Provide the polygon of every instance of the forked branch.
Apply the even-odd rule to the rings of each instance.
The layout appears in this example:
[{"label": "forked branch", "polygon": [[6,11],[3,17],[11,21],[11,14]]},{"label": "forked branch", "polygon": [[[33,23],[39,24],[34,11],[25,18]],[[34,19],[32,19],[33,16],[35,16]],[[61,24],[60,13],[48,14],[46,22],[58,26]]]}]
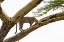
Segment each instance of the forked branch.
[{"label": "forked branch", "polygon": [[[3,24],[0,30],[0,42],[2,42],[8,33],[11,28],[15,25],[15,23],[19,22],[22,17],[24,17],[24,15],[25,15],[31,10],[35,7],[42,1],[44,0],[33,0],[23,8],[18,11],[15,15],[15,17],[14,15],[11,19],[9,16],[8,17],[2,8],[2,12],[0,13],[1,15],[0,16],[2,17],[0,17],[3,22],[6,23],[5,25],[6,27],[5,28]],[[2,1],[3,0],[0,0],[0,4]],[[7,24],[8,24],[7,26],[6,24]],[[28,7],[29,7],[29,8],[28,9]],[[12,21],[11,22],[11,20],[12,20]],[[2,27],[3,27],[3,28],[2,29]],[[4,33],[4,31],[5,31],[5,32]],[[4,34],[4,35],[3,36],[3,34]]]}]

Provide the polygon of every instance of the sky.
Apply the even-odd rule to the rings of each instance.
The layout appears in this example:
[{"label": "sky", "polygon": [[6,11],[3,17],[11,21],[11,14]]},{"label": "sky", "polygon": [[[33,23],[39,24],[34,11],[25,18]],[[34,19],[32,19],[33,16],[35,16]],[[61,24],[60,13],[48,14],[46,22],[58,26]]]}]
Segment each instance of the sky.
[{"label": "sky", "polygon": [[[64,27],[63,29],[64,24],[63,26],[64,21],[62,20],[63,21],[59,21],[51,23],[50,23],[47,25],[43,26],[36,30],[30,33],[28,34],[30,35],[28,35],[22,39],[18,41],[23,42],[64,42]],[[5,1],[1,3],[1,5],[3,9],[9,17],[13,17],[17,11],[23,7],[32,0],[5,0]],[[40,20],[40,19],[52,14],[57,13],[62,11],[59,9],[55,11],[52,11],[52,10],[45,15],[41,16],[42,17],[37,17],[38,20]],[[16,30],[16,28],[15,30],[16,26],[17,25],[13,26],[13,27],[9,32],[5,39],[14,35],[16,34],[14,34]],[[32,11],[36,11],[36,9],[41,7],[46,4],[42,3],[40,4],[35,8],[29,12],[26,16],[33,16],[33,15]],[[28,29],[29,25],[28,23],[24,23],[23,29],[27,29],[25,28],[27,27]],[[2,23],[2,21],[0,20],[1,25]],[[21,32],[19,30],[18,28],[18,32]],[[19,29],[19,24],[18,27]],[[46,1],[47,1],[48,0],[46,0]],[[26,26],[26,25],[27,25],[27,26]]]}]

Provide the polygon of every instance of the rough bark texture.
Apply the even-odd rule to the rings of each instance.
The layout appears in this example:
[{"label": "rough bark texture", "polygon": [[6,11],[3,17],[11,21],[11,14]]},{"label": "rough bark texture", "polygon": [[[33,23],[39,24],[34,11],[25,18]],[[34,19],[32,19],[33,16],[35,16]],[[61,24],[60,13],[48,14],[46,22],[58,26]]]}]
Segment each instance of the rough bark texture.
[{"label": "rough bark texture", "polygon": [[[58,12],[57,14],[51,15],[44,18],[40,19],[38,24],[32,26],[24,30],[24,31],[17,34],[5,40],[7,42],[17,41],[21,39],[27,35],[31,32],[37,29],[42,26],[46,25],[53,22],[61,20],[64,20],[64,16],[61,16],[61,12],[60,15]],[[55,15],[58,15],[54,17],[53,16]],[[53,18],[51,18],[49,17],[53,17]],[[46,21],[44,21],[45,18]]]},{"label": "rough bark texture", "polygon": [[[1,17],[0,17],[2,21],[3,24],[2,25],[0,29],[0,42],[13,42],[17,41],[21,39],[27,35],[31,32],[42,26],[46,25],[46,24],[50,23],[61,20],[64,20],[64,12],[59,13],[52,15],[46,17],[41,19],[40,21],[39,19],[39,23],[28,28],[24,30],[24,31],[17,34],[8,38],[5,40],[4,39],[8,33],[11,28],[15,25],[15,23],[19,22],[22,17],[24,17],[24,15],[25,15],[31,10],[35,7],[42,1],[44,0],[34,0],[32,1],[23,8],[21,9],[12,17],[11,18],[7,16],[5,12],[4,13],[2,8],[0,9],[1,11],[0,12],[1,16],[0,14]],[[1,3],[1,0],[0,1]],[[29,7],[29,8],[28,9],[28,7]]]},{"label": "rough bark texture", "polygon": [[11,27],[12,28],[14,24],[13,22],[11,25],[7,22],[3,22],[3,23],[0,30],[0,39],[1,37],[0,42],[2,42],[5,37],[9,31]]},{"label": "rough bark texture", "polygon": [[[12,18],[13,21],[15,21],[15,23],[19,22],[19,21],[23,16],[24,18],[24,14],[25,15],[38,5],[38,4],[42,2],[44,0],[34,0],[30,2],[26,5],[26,6],[19,10]],[[28,7],[29,7],[29,8],[28,9]]]},{"label": "rough bark texture", "polygon": [[49,20],[49,19],[59,17],[64,16],[64,12],[59,12],[61,13],[57,13],[46,17],[40,20],[39,22],[43,22]]},{"label": "rough bark texture", "polygon": [[[32,1],[23,8],[18,11],[15,15],[16,16],[11,17],[10,19],[9,15],[8,17],[2,8],[0,9],[1,11],[0,12],[1,16],[0,14],[1,17],[0,17],[3,22],[2,27],[0,29],[0,42],[5,42],[3,41],[6,36],[11,28],[13,27],[15,23],[19,22],[19,20],[31,10],[39,4],[42,0],[34,0]],[[4,0],[0,0],[0,4],[2,1]],[[13,42],[15,42],[15,40],[10,41]],[[28,8],[29,5],[30,8]],[[26,34],[25,32],[24,34]],[[0,7],[1,7],[1,6],[0,5]],[[25,11],[25,9],[26,9],[26,10]],[[19,16],[18,17],[18,15],[19,15]]]}]

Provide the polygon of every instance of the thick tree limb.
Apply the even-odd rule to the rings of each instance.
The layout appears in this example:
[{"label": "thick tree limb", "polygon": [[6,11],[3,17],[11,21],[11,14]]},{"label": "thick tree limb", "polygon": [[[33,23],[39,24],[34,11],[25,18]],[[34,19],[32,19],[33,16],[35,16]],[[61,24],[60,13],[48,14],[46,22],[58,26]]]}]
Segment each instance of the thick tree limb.
[{"label": "thick tree limb", "polygon": [[[20,19],[21,18],[25,15],[31,10],[39,4],[42,0],[34,0],[32,1],[23,8],[19,10],[11,19],[4,12],[0,14],[2,14],[2,17],[1,17],[2,21],[5,23],[5,25],[3,24],[0,30],[0,37],[1,39],[0,39],[0,42],[2,42],[5,37],[11,28],[11,27],[13,27],[15,23],[17,23]],[[44,18],[44,20],[42,18],[37,25],[35,25],[25,30],[24,30],[24,32],[21,32],[14,36],[9,38],[9,39],[5,40],[4,42],[6,41],[6,42],[14,42],[26,36],[25,36],[36,29],[46,24],[50,23],[50,22],[54,22],[59,20],[63,20],[64,19],[64,13],[60,13],[58,15],[50,16],[50,17],[46,17],[46,18]],[[11,20],[12,19],[12,21]],[[46,20],[44,21],[44,20]],[[14,22],[16,22],[14,23]],[[29,7],[29,8],[28,8]],[[7,24],[7,25],[6,25]]]},{"label": "thick tree limb", "polygon": [[[8,18],[8,17],[6,17],[5,15],[4,16],[2,11],[1,4],[0,4],[0,17],[3,22],[2,27],[0,28],[0,42],[3,42],[3,40],[7,34],[9,32],[10,28],[9,25],[8,25],[9,23],[8,23],[9,21],[6,20],[6,18]],[[1,2],[2,0],[0,0]],[[6,18],[5,17],[6,17]],[[12,25],[11,26],[12,26]],[[9,30],[8,29],[9,29]]]},{"label": "thick tree limb", "polygon": [[2,19],[3,18],[2,22],[3,21],[6,19],[9,21],[11,21],[11,19],[10,18],[2,8],[1,6],[1,2],[5,1],[4,0],[0,0],[0,18]]},{"label": "thick tree limb", "polygon": [[[25,28],[24,32],[21,32],[11,37],[4,41],[9,42],[13,42],[17,41],[21,39],[27,35],[31,32],[37,29],[42,26],[46,25],[46,24],[50,23],[61,20],[64,20],[64,16],[60,16],[60,14],[57,14],[57,17],[49,18],[50,16],[54,16],[56,14],[48,16],[48,18],[42,18],[39,22],[39,23],[26,29]],[[48,19],[45,21],[43,21],[43,19]]]},{"label": "thick tree limb", "polygon": [[[2,19],[3,23],[5,23],[2,25],[1,29],[0,29],[0,42],[2,42],[3,40],[6,36],[10,29],[14,26],[15,23],[17,23],[20,20],[20,18],[22,18],[24,15],[26,15],[29,11],[35,7],[43,0],[34,0],[30,2],[29,4],[24,7],[24,8],[20,9],[13,18],[10,18],[6,15],[6,13],[2,12],[3,10],[1,11],[1,13],[0,13],[2,15],[1,19]],[[28,7],[30,7],[28,8]],[[16,22],[14,23],[14,22]],[[4,25],[4,24],[6,24]],[[13,19],[13,20],[12,19]],[[12,21],[11,21],[12,20]],[[7,25],[6,25],[7,24]],[[4,35],[3,35],[4,34]]]},{"label": "thick tree limb", "polygon": [[[0,16],[3,16],[0,18],[4,17],[3,20],[4,22],[4,18],[8,20],[9,21],[14,21],[16,24],[20,19],[21,18],[25,15],[31,10],[35,7],[42,1],[44,0],[32,0],[31,2],[26,5],[26,6],[21,9],[10,19],[10,18],[2,8],[2,12]],[[2,0],[2,1],[3,1],[4,0]],[[29,7],[29,8],[28,9],[28,7]]]},{"label": "thick tree limb", "polygon": [[[31,10],[35,7],[42,1],[44,0],[33,0],[30,2],[24,7],[17,12],[12,18],[13,22],[14,20],[16,24],[24,15],[25,15]],[[28,9],[28,7],[29,7],[29,8]]]},{"label": "thick tree limb", "polygon": [[9,21],[5,22],[3,22],[3,23],[0,30],[0,42],[3,42],[4,39],[8,32],[9,32],[10,28],[11,28],[15,25],[14,24],[13,22],[11,25],[7,22]]},{"label": "thick tree limb", "polygon": [[0,6],[0,17],[3,23],[2,22],[2,27],[0,29],[0,42],[3,42],[3,40],[11,28],[12,27],[13,27],[15,23],[13,23],[9,17],[2,12],[2,8]]},{"label": "thick tree limb", "polygon": [[12,21],[12,19],[10,19],[10,18],[2,8],[2,11],[1,16],[2,14],[1,19],[3,18],[2,22],[3,21],[6,19],[8,21]]},{"label": "thick tree limb", "polygon": [[52,18],[54,18],[64,16],[64,12],[61,12],[54,14],[46,17],[40,20],[39,22],[43,22]]}]

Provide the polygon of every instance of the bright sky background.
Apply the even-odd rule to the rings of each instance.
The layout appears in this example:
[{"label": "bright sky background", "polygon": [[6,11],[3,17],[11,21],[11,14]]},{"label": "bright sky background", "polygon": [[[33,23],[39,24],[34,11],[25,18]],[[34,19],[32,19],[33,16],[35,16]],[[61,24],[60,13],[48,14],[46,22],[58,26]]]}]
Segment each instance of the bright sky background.
[{"label": "bright sky background", "polygon": [[[64,21],[60,21],[52,23],[51,23],[47,25],[43,26],[36,30],[32,32],[28,35],[22,39],[21,38],[20,42],[64,42],[64,27],[63,29],[64,24],[63,26]],[[14,15],[19,9],[23,7],[32,0],[5,0],[2,4],[2,8],[3,8],[7,15],[11,17],[14,16]],[[5,39],[14,35],[16,34],[14,34],[16,29],[15,28],[17,27],[14,26],[10,31],[6,37]],[[56,13],[62,11],[59,9],[55,11],[51,11],[47,13],[49,14],[45,15],[41,16],[42,17],[37,17],[38,20],[42,18],[51,14]],[[30,12],[28,14],[27,16],[32,16],[32,12],[31,14],[32,11],[36,11],[36,9],[43,6],[45,4],[42,3],[39,5],[34,9]],[[27,24],[26,22],[23,27],[25,29],[27,27],[28,29],[29,25],[28,22]],[[27,25],[28,26],[26,26],[26,25]],[[18,28],[19,28],[19,27],[18,26]],[[19,30],[18,31],[19,33]]]}]

